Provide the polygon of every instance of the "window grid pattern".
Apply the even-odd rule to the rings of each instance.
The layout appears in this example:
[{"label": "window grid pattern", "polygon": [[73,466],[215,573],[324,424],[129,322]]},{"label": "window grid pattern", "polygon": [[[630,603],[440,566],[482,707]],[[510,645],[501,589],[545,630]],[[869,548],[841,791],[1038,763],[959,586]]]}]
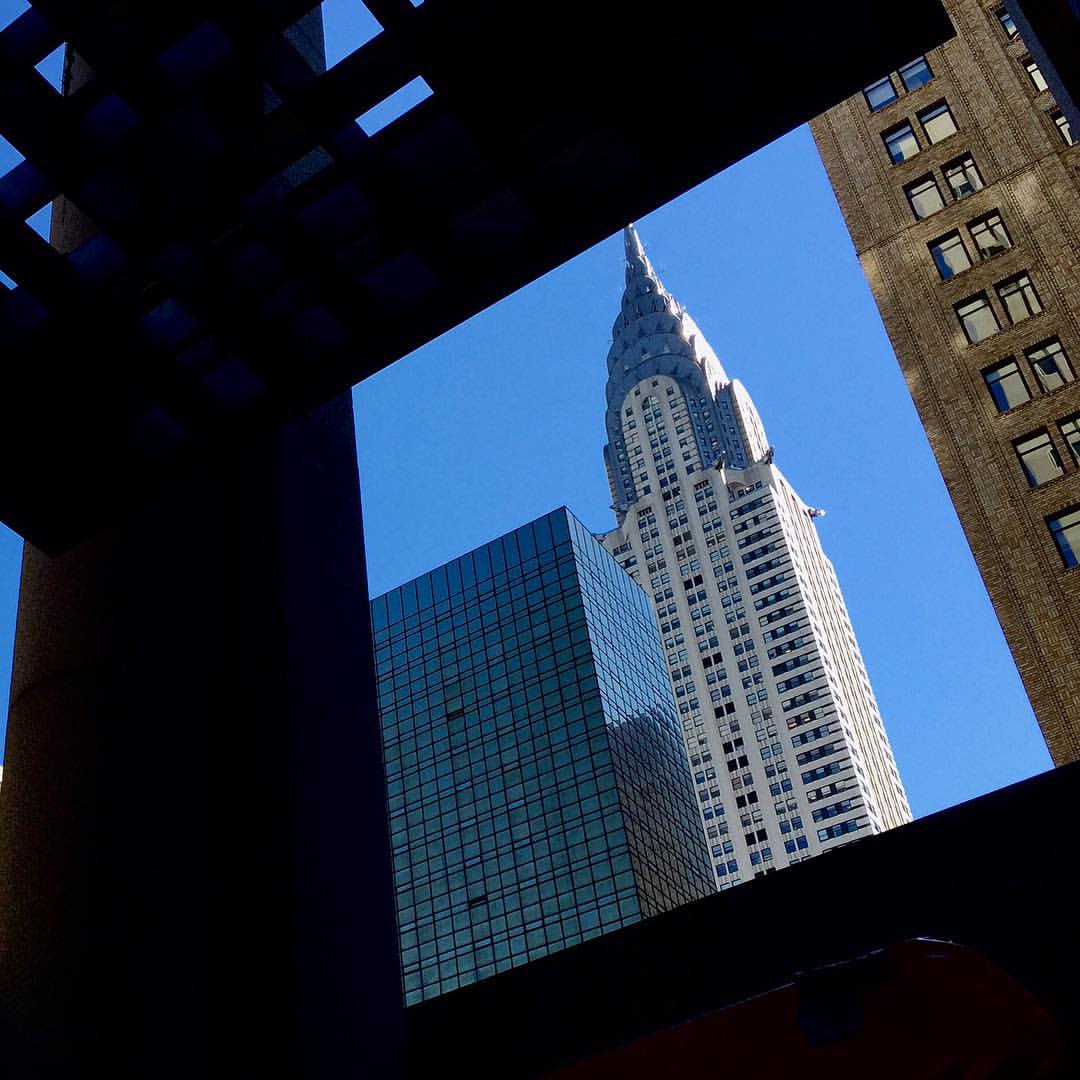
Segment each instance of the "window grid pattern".
[{"label": "window grid pattern", "polygon": [[566,511],[558,511],[372,601],[372,609],[406,1003],[416,1003],[708,893],[711,877],[650,611],[639,589]]}]

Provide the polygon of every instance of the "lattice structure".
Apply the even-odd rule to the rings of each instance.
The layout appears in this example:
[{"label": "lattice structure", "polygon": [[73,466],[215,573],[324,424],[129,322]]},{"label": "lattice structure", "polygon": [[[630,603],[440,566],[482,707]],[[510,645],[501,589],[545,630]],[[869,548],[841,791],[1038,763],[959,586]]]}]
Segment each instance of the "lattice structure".
[{"label": "lattice structure", "polygon": [[[26,159],[0,180],[0,267],[19,287],[0,294],[0,518],[48,551],[72,544],[194,463],[209,465],[236,440],[251,438],[329,398],[856,89],[874,76],[927,49],[950,32],[937,0],[878,6],[855,0],[741,9],[673,0],[640,23],[613,2],[528,4],[486,0],[368,0],[384,31],[324,74],[314,72],[285,31],[314,7],[310,0],[154,1],[34,0],[33,7],[0,33],[0,134]],[[26,224],[26,219],[60,195],[92,224],[70,251],[57,251]],[[434,91],[426,101],[372,136],[355,119],[419,76]],[[69,46],[67,97],[57,93],[33,67],[64,42]]]}]

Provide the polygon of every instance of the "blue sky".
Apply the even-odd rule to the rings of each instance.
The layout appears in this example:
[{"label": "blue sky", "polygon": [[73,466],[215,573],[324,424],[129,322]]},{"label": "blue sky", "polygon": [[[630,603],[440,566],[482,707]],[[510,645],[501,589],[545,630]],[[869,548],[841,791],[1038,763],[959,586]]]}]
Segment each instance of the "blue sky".
[{"label": "blue sky", "polygon": [[[809,133],[803,127],[636,224],[650,257],[666,284],[692,313],[732,376],[744,380],[762,414],[780,465],[806,501],[829,511],[818,527],[839,576],[914,810],[923,815],[1046,769],[1051,763],[873,302]],[[605,360],[622,287],[622,241],[617,235],[356,388],[355,397],[371,588],[377,594],[565,502],[594,532],[615,524],[602,462]]]},{"label": "blue sky", "polygon": [[[1049,758],[940,477],[807,130],[801,128],[637,223],[647,251],[667,285],[692,313],[733,377],[743,379],[761,411],[780,465],[805,500],[829,511],[818,524],[826,550],[835,563],[914,810],[922,815],[1044,770]],[[602,461],[605,359],[622,287],[622,239],[615,236],[357,387],[354,394],[372,592],[381,592],[564,503],[597,533],[614,525]],[[21,543],[0,526],[0,718],[6,706]],[[353,1],[336,0],[328,9],[329,50],[333,58],[366,32]],[[0,23],[26,5],[0,0]],[[8,148],[0,143],[0,171],[12,164]]]}]

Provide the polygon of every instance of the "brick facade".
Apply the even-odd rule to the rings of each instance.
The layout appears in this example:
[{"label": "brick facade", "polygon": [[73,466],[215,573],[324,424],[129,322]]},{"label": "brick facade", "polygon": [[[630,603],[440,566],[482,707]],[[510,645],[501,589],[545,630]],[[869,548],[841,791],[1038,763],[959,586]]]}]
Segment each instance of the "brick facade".
[{"label": "brick facade", "polygon": [[[1059,425],[1080,412],[1080,379],[1044,389],[1025,351],[1058,338],[1076,373],[1080,373],[1080,151],[1055,122],[1056,103],[1027,70],[1028,48],[999,18],[1000,2],[944,0],[958,35],[926,57],[933,77],[908,91],[899,73],[890,73],[896,99],[875,109],[863,94],[853,96],[812,122],[812,130],[884,322],[963,527],[1055,761],[1059,764],[1080,758],[1080,567],[1069,568],[1050,531],[1047,519],[1080,505],[1080,466]],[[1031,487],[1013,443],[1043,430],[1047,431],[1062,474]],[[1015,359],[1030,399],[1000,412],[983,374],[1009,358]],[[1000,329],[971,344],[955,308],[984,293]],[[1028,274],[1042,310],[1012,322],[997,287]],[[1012,242],[1005,250],[981,258],[971,227],[996,211]],[[939,270],[928,245],[955,232],[963,241],[969,268]],[[933,177],[944,205],[918,220],[906,191]],[[908,123],[920,148],[906,160],[894,163],[883,136]],[[985,185],[967,193],[962,180],[956,193],[944,170],[970,155]],[[920,116],[946,102],[958,129],[934,142]]]}]

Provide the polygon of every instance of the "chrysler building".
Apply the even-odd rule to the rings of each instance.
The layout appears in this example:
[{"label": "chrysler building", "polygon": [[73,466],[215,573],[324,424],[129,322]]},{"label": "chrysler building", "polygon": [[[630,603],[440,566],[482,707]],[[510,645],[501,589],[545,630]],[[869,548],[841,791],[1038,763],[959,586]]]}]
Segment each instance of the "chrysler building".
[{"label": "chrysler building", "polygon": [[660,282],[632,225],[625,230],[626,285],[608,359],[605,457],[618,525],[602,541],[653,601],[718,889],[910,821],[909,806],[832,565],[821,548],[814,521],[822,513],[804,504],[777,466],[760,417],[742,383],[730,379],[693,320]]}]

